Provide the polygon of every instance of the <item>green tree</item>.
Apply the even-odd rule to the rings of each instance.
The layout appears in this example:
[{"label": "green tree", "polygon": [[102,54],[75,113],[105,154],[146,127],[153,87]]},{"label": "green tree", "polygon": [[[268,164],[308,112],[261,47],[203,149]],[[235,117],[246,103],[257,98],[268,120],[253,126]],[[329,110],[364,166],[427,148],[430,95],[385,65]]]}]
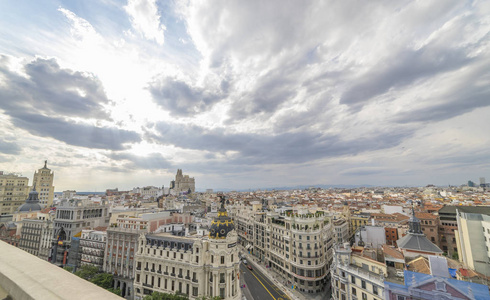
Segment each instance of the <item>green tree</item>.
[{"label": "green tree", "polygon": [[67,266],[63,267],[63,269],[68,271],[69,272],[73,273],[74,268],[70,266]]},{"label": "green tree", "polygon": [[148,295],[143,298],[143,300],[188,300],[188,298],[185,294],[175,293],[177,294],[162,293],[158,292],[154,292],[150,295]]},{"label": "green tree", "polygon": [[80,269],[74,273],[76,275],[86,280],[90,281],[95,275],[99,273],[99,271],[98,267],[86,265],[80,267]]},{"label": "green tree", "polygon": [[109,289],[112,288],[113,284],[113,275],[108,273],[99,273],[94,276],[93,277],[90,281],[95,284],[105,289]]},{"label": "green tree", "polygon": [[119,296],[122,296],[122,293],[120,289],[107,288],[109,289],[106,289],[110,292],[111,292]]}]

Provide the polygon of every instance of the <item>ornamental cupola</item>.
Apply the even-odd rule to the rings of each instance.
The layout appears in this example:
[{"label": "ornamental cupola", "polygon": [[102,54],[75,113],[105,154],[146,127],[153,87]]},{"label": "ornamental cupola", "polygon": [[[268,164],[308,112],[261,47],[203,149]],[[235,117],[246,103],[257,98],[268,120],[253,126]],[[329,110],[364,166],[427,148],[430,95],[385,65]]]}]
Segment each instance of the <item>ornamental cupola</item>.
[{"label": "ornamental cupola", "polygon": [[233,220],[229,217],[227,212],[224,206],[225,204],[225,198],[223,195],[219,195],[221,204],[220,210],[219,208],[218,212],[218,216],[213,219],[209,233],[209,237],[213,239],[223,239],[227,237],[227,234],[235,229]]}]

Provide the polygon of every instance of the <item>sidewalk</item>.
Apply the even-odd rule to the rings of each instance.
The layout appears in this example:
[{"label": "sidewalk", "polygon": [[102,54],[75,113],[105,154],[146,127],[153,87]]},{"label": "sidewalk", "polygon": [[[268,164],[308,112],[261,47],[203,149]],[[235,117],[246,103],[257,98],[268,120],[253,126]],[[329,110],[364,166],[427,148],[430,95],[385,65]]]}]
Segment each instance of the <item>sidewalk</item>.
[{"label": "sidewalk", "polygon": [[258,268],[261,272],[269,277],[269,279],[287,295],[289,296],[291,300],[327,300],[331,298],[330,288],[325,291],[321,293],[315,294],[311,294],[303,293],[297,290],[293,290],[290,285],[284,285],[283,278],[270,269],[265,267],[265,265],[261,265],[258,259],[254,256],[250,254],[242,247],[240,247],[241,254],[246,259],[248,263],[252,263],[254,268]]}]

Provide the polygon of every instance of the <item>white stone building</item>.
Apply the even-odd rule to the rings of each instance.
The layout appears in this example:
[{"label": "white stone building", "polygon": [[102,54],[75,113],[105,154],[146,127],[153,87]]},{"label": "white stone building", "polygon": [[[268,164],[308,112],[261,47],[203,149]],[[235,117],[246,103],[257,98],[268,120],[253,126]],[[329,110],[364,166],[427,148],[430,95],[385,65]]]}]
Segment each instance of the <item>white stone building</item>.
[{"label": "white stone building", "polygon": [[208,237],[190,236],[177,236],[169,233],[147,234],[141,234],[138,243],[138,251],[135,258],[136,267],[134,284],[135,294],[135,299],[141,299],[154,292],[173,293],[181,293],[186,295],[191,299],[195,299],[219,297],[223,299],[241,299],[241,291],[239,287],[239,267],[240,261],[238,256],[237,237],[233,222],[222,205],[218,217],[214,219]]},{"label": "white stone building", "polygon": [[107,239],[107,232],[103,231],[84,229],[81,234],[80,241],[80,251],[79,249],[80,257],[80,265],[82,266],[86,265],[95,266],[102,270],[103,266],[104,256]]},{"label": "white stone building", "polygon": [[331,269],[331,283],[332,299],[337,300],[380,300],[384,299],[384,284],[385,278],[388,274],[386,265],[382,262],[378,262],[374,257],[370,258],[369,255],[363,255],[363,253],[353,253],[348,243],[334,246],[334,257]]}]

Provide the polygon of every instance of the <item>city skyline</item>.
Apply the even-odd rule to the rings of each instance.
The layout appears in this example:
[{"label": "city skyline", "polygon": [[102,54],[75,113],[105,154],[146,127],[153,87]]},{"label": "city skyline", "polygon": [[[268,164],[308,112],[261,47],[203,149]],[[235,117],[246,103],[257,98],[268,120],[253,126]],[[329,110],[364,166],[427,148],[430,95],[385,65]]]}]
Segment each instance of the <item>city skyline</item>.
[{"label": "city skyline", "polygon": [[304,185],[358,185],[393,186],[458,185],[490,176],[490,136],[487,132],[490,124],[490,42],[490,5],[483,1],[447,1],[366,3],[318,1],[305,3],[290,1],[247,1],[199,2],[139,0],[72,3],[68,1],[0,1],[0,125],[4,129],[0,135],[0,170],[23,173],[32,185],[32,175],[46,161],[53,172],[57,192],[67,189],[98,191],[116,187],[123,189],[146,185],[167,186],[178,168],[196,179],[196,189],[219,188],[241,189]]}]

